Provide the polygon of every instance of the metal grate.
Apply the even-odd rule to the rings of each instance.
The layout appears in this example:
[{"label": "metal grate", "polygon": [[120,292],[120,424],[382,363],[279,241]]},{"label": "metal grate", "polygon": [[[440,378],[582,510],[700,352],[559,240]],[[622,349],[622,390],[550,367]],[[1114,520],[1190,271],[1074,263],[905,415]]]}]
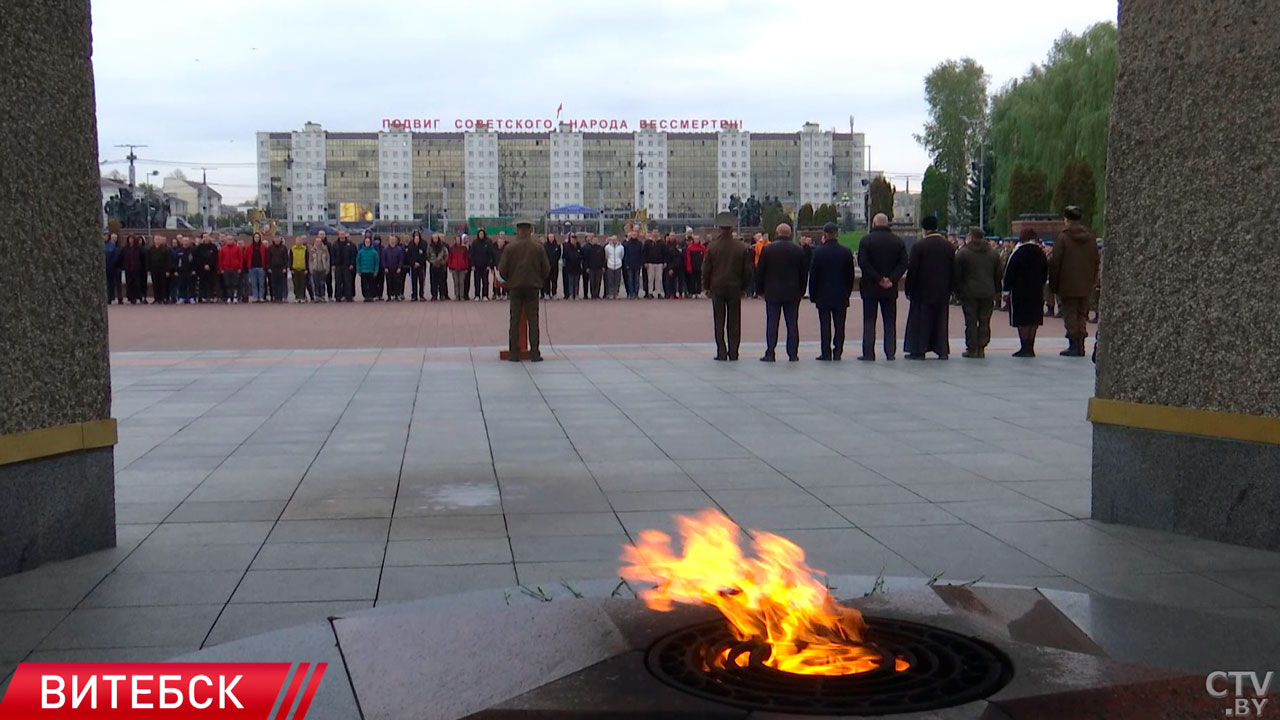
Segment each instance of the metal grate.
[{"label": "metal grate", "polygon": [[[936,627],[897,620],[867,617],[867,641],[888,658],[902,658],[911,664],[907,670],[895,671],[892,662],[877,670],[845,676],[800,675],[779,671],[762,664],[769,650],[763,645],[739,642],[723,620],[691,626],[659,639],[648,651],[646,661],[649,671],[666,684],[693,695],[745,709],[807,714],[872,716],[933,710],[984,699],[1004,687],[1014,675],[1010,660],[991,644]],[[728,650],[730,662],[710,662]]]}]

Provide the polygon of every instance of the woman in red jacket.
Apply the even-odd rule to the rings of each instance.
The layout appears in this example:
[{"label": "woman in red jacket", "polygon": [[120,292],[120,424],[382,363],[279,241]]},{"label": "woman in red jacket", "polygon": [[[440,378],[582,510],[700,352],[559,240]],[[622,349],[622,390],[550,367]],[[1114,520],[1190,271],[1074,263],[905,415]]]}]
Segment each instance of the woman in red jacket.
[{"label": "woman in red jacket", "polygon": [[686,290],[686,297],[693,297],[701,294],[701,275],[703,262],[706,254],[706,248],[700,236],[691,236],[685,252]]},{"label": "woman in red jacket", "polygon": [[447,265],[454,282],[455,300],[464,301],[469,299],[470,286],[471,266],[468,248],[462,238],[458,237],[449,249]]}]

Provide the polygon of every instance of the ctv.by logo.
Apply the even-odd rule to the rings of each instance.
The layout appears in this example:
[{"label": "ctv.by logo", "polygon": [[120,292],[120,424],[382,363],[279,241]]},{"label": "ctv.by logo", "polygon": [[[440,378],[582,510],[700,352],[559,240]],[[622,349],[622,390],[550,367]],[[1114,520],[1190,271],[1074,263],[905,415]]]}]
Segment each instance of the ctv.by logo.
[{"label": "ctv.by logo", "polygon": [[1268,672],[1261,677],[1254,671],[1215,671],[1208,674],[1206,681],[1206,690],[1211,697],[1218,698],[1232,697],[1234,704],[1224,709],[1225,717],[1248,718],[1261,718],[1269,701],[1268,695],[1274,672]]}]

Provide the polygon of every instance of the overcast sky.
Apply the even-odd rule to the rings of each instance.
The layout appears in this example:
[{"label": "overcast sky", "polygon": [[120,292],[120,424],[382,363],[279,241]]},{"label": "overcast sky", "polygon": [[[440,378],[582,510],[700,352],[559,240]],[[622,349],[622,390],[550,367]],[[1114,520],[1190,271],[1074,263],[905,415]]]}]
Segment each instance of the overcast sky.
[{"label": "overcast sky", "polygon": [[[900,2],[728,0],[550,1],[250,0],[175,3],[171,0],[94,0],[92,5],[100,158],[117,161],[129,152],[114,145],[140,142],[139,158],[213,165],[208,180],[232,203],[255,196],[254,132],[298,130],[308,120],[334,131],[377,131],[384,116],[441,118],[442,129],[452,131],[454,118],[553,118],[560,102],[566,119],[625,118],[633,131],[641,118],[735,118],[754,132],[795,132],[806,120],[847,132],[850,114],[858,131],[866,132],[873,166],[892,175],[912,174],[913,191],[929,159],[912,138],[926,118],[922,79],[939,61],[969,55],[984,66],[995,89],[1041,60],[1064,29],[1079,33],[1095,22],[1116,19],[1117,0],[955,2],[948,0],[905,0]],[[152,169],[168,175],[173,166],[138,162],[139,180]]]}]

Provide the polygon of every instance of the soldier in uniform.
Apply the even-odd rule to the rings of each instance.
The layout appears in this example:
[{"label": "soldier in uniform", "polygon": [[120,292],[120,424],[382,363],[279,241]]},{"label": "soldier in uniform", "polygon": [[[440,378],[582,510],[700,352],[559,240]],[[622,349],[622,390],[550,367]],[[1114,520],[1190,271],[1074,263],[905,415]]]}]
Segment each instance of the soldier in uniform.
[{"label": "soldier in uniform", "polygon": [[752,247],[736,240],[733,234],[738,222],[735,213],[724,211],[715,216],[719,235],[708,245],[701,269],[701,281],[712,301],[715,340],[717,348],[715,361],[738,361],[741,336],[741,303],[744,292],[751,286],[754,255]]},{"label": "soldier in uniform", "polygon": [[1063,211],[1068,226],[1058,237],[1054,254],[1050,262],[1050,289],[1061,298],[1060,308],[1063,316],[1069,347],[1061,355],[1071,357],[1085,357],[1084,343],[1088,333],[1086,327],[1090,297],[1097,283],[1100,260],[1096,237],[1092,231],[1082,223],[1082,212],[1078,207],[1069,206]]},{"label": "soldier in uniform", "polygon": [[544,248],[532,238],[533,222],[529,220],[520,220],[516,223],[517,235],[516,240],[506,245],[498,261],[497,274],[504,282],[508,292],[510,311],[508,361],[520,362],[519,332],[521,314],[527,319],[530,360],[540,363],[543,359],[540,353],[539,296],[551,271],[551,266]]}]

